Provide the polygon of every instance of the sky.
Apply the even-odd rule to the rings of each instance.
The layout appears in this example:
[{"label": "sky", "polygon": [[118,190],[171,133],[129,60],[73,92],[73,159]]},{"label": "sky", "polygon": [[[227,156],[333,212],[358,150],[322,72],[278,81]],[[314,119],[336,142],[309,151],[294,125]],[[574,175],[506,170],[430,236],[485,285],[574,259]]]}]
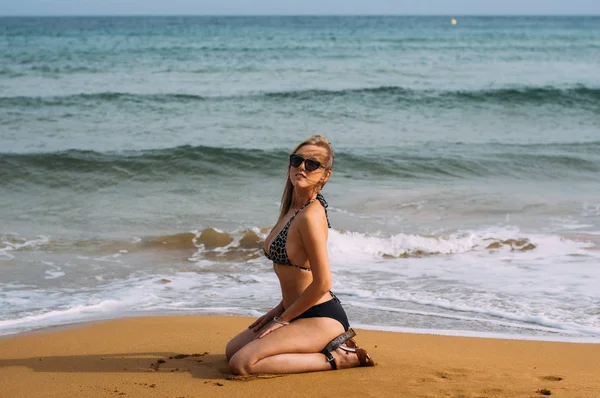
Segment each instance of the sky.
[{"label": "sky", "polygon": [[374,14],[383,15],[387,14],[466,15],[554,15],[558,14],[577,15],[600,15],[600,0],[454,0],[230,0],[0,0],[0,16],[31,15],[274,15],[317,15]]}]

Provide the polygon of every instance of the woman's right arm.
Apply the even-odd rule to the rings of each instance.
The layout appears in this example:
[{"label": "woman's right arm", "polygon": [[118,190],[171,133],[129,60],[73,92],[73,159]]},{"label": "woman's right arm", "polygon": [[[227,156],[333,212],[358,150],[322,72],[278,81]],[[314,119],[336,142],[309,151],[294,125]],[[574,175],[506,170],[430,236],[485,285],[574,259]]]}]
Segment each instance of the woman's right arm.
[{"label": "woman's right arm", "polygon": [[277,306],[273,308],[265,314],[252,323],[248,328],[250,329],[254,328],[253,331],[258,332],[262,327],[270,322],[274,317],[278,317],[284,312],[283,299]]}]

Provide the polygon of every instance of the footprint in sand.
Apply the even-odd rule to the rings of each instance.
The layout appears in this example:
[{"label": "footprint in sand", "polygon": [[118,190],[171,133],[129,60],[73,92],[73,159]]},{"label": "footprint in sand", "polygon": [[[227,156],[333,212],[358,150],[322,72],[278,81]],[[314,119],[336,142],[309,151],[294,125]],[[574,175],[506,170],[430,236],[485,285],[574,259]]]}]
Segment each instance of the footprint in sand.
[{"label": "footprint in sand", "polygon": [[435,376],[440,379],[451,380],[453,379],[466,377],[469,375],[470,371],[466,369],[458,368],[452,368],[445,371],[441,371],[435,372]]},{"label": "footprint in sand", "polygon": [[184,354],[180,354],[173,356],[169,357],[169,359],[176,359],[176,360],[188,358],[192,357],[193,358],[205,356],[209,354],[209,352],[203,352],[205,353]]},{"label": "footprint in sand", "polygon": [[559,376],[555,376],[549,375],[551,376],[543,376],[538,378],[539,380],[544,381],[555,381],[557,382],[563,380],[563,378]]},{"label": "footprint in sand", "polygon": [[[202,352],[204,353],[184,354],[180,354],[173,356],[168,357],[168,360],[179,360],[189,358],[194,358],[201,357],[205,356],[209,354],[209,352]],[[167,360],[163,359],[158,359],[155,364],[154,362],[150,364],[149,368],[155,371],[158,371],[161,364],[165,364]],[[201,359],[195,359],[197,364],[205,362]],[[214,365],[206,364],[208,367],[212,367]],[[175,371],[179,371],[178,367]],[[172,372],[175,370],[171,370]]]},{"label": "footprint in sand", "polygon": [[268,379],[282,377],[286,376],[287,375],[272,374],[274,375],[265,374],[263,375],[250,375],[246,376],[234,375],[230,375],[226,377],[227,380],[238,381],[250,381],[260,379]]}]

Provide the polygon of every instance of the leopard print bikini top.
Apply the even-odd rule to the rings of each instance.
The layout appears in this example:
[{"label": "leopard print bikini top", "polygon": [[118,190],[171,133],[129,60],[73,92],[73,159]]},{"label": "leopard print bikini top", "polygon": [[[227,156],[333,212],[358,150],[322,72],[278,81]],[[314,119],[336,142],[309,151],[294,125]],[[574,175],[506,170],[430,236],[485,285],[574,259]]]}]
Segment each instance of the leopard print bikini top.
[{"label": "leopard print bikini top", "polygon": [[327,212],[328,204],[322,195],[318,194],[316,198],[311,200],[299,209],[293,215],[281,231],[272,242],[269,248],[269,253],[263,247],[263,252],[267,258],[277,264],[292,266],[306,271],[310,271],[310,268],[302,267],[291,263],[286,251],[287,236],[291,223],[298,213],[305,208],[315,200],[317,200],[324,206],[327,221],[329,229],[331,226]]}]

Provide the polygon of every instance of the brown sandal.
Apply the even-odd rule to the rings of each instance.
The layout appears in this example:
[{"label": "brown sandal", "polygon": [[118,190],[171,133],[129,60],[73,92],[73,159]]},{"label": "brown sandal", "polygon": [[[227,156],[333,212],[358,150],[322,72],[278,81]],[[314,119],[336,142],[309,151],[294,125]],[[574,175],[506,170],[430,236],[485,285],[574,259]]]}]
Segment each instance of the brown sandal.
[{"label": "brown sandal", "polygon": [[326,357],[328,362],[333,370],[338,369],[331,351],[332,352],[339,348],[347,352],[355,353],[358,357],[360,366],[375,366],[375,363],[366,350],[359,348],[353,338],[356,334],[354,330],[350,328],[347,332],[343,333],[335,338],[321,351]]},{"label": "brown sandal", "polygon": [[346,332],[341,334],[329,342],[325,348],[321,351],[326,357],[328,362],[333,370],[336,370],[337,368],[334,358],[331,352],[334,351],[349,340],[356,335],[355,331],[351,328]]},{"label": "brown sandal", "polygon": [[344,351],[354,353],[358,356],[360,366],[376,366],[374,361],[367,352],[366,350],[358,347],[354,339],[349,339],[346,343],[338,347]]}]

